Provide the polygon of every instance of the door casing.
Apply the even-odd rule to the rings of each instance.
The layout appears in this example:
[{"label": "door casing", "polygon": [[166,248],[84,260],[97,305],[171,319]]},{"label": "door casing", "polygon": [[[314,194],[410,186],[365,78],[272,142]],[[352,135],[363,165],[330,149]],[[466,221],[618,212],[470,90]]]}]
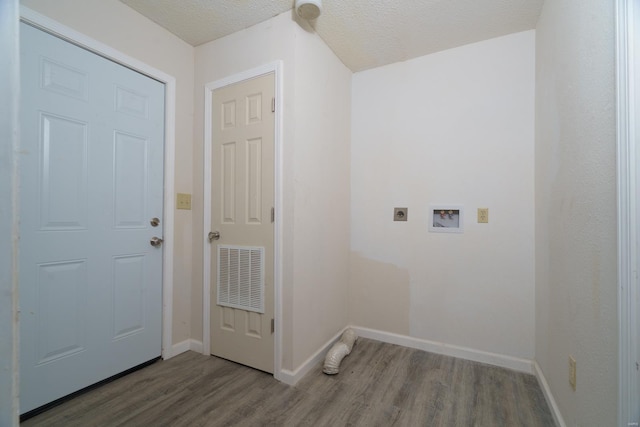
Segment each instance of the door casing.
[{"label": "door casing", "polygon": [[617,187],[618,295],[619,346],[618,351],[618,426],[633,425],[638,422],[638,409],[640,405],[640,388],[638,384],[638,371],[636,363],[640,360],[638,336],[640,332],[638,324],[640,317],[638,302],[638,296],[640,292],[640,279],[637,272],[639,266],[637,258],[640,242],[640,202],[637,193],[640,189],[638,161],[640,157],[640,148],[636,143],[638,125],[637,115],[640,102],[640,92],[635,83],[640,67],[639,45],[635,42],[640,30],[635,22],[640,14],[635,0],[616,0],[616,54],[617,100]]},{"label": "door casing", "polygon": [[176,82],[175,78],[161,71],[104,44],[26,7],[20,6],[20,16],[22,21],[51,34],[62,38],[76,45],[84,48],[96,54],[161,82],[165,84],[165,114],[164,179],[164,229],[162,290],[163,294],[162,323],[162,356],[164,360],[173,356],[172,341],[173,273],[174,225],[174,214],[175,204],[173,195],[174,191],[175,157],[175,124]]},{"label": "door casing", "polygon": [[208,160],[212,155],[211,139],[212,135],[212,103],[213,93],[216,89],[270,73],[274,73],[275,85],[275,120],[274,153],[275,192],[274,197],[275,210],[274,225],[274,312],[275,320],[274,343],[274,377],[281,381],[282,327],[282,250],[283,222],[282,208],[283,204],[282,177],[283,164],[282,159],[283,88],[282,67],[282,61],[276,61],[205,84],[204,109],[204,121],[205,125],[204,134],[204,186],[203,251],[204,257],[203,270],[203,354],[210,355],[211,344],[210,339],[210,325],[211,263],[211,246],[206,236],[211,224],[211,212],[206,207],[211,205],[211,183],[212,175],[211,164]]}]

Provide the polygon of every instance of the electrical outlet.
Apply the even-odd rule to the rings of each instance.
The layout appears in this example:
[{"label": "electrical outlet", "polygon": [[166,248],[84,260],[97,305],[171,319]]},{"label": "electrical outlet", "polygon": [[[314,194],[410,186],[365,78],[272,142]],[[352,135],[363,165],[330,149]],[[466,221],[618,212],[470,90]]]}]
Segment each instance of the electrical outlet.
[{"label": "electrical outlet", "polygon": [[408,208],[394,208],[394,221],[407,221],[408,219]]},{"label": "electrical outlet", "polygon": [[570,356],[569,357],[569,382],[573,391],[577,390],[576,389],[576,361],[574,357]]},{"label": "electrical outlet", "polygon": [[191,194],[179,193],[177,193],[176,208],[178,209],[191,210]]},{"label": "electrical outlet", "polygon": [[489,216],[488,218],[489,213],[489,209],[487,208],[478,208],[477,211],[477,222],[480,223],[488,223],[489,221]]}]

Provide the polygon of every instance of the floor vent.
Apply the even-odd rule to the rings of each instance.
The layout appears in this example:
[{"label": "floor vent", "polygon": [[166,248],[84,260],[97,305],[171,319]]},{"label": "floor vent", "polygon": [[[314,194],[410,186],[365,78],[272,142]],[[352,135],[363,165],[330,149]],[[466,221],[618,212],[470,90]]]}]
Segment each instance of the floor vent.
[{"label": "floor vent", "polygon": [[224,306],[260,313],[264,313],[264,247],[253,247],[218,245],[218,280],[217,305]]}]

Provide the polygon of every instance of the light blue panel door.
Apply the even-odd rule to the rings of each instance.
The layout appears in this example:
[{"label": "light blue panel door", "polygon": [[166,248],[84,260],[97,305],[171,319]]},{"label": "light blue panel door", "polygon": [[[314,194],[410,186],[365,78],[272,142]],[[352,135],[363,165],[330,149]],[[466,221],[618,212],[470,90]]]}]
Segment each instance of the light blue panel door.
[{"label": "light blue panel door", "polygon": [[[20,320],[21,328],[20,369],[21,413],[25,413],[66,395],[157,357],[161,355],[162,277],[162,247],[151,247],[150,239],[162,236],[164,115],[164,85],[154,80],[25,24],[21,24],[21,59],[22,81],[20,183]],[[156,228],[149,223],[154,216],[161,221]]]}]

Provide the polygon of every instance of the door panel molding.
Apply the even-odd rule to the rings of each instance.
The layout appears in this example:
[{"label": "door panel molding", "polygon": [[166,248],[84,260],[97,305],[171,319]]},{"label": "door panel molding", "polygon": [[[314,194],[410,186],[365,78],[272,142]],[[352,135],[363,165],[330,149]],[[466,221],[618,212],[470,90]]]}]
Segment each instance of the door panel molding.
[{"label": "door panel molding", "polygon": [[[282,157],[283,101],[283,84],[282,61],[276,61],[205,84],[204,97],[204,159],[210,159],[212,154],[211,138],[212,134],[212,106],[213,92],[217,89],[274,72],[275,86],[275,100],[277,107],[275,113],[274,157],[275,189],[274,202],[275,206],[274,229],[274,310],[275,320],[274,343],[274,378],[281,380],[282,357],[282,248],[283,235],[282,212],[283,201],[282,196]],[[203,240],[203,252],[204,256],[203,271],[203,354],[207,355],[211,354],[210,329],[211,259],[211,246],[206,236]],[[204,201],[203,206],[211,206],[211,186],[212,172],[210,162],[204,161]],[[204,209],[203,228],[205,235],[209,232],[211,221],[211,213],[209,209]]]},{"label": "door panel molding", "polygon": [[176,78],[141,61],[132,57],[24,6],[20,6],[20,16],[22,21],[114,62],[161,82],[165,85],[164,180],[164,222],[163,265],[162,290],[163,294],[162,323],[162,359],[167,359],[173,356],[172,347],[173,279],[174,223],[174,213],[175,207],[174,196],[175,156]]}]

